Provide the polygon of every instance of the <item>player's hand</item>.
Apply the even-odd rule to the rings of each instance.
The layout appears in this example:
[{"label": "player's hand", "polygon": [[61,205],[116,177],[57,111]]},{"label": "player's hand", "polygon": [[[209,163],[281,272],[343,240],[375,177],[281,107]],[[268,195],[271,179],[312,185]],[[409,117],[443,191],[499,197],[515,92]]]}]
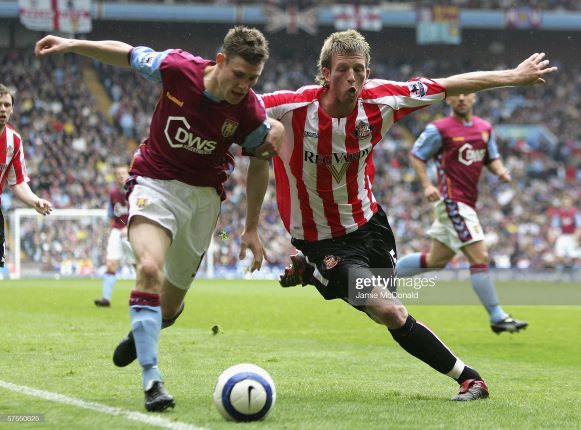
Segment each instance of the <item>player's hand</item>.
[{"label": "player's hand", "polygon": [[432,202],[436,202],[437,201],[441,198],[440,194],[438,190],[435,186],[431,185],[428,185],[424,190],[424,195],[428,201]]},{"label": "player's hand", "polygon": [[34,51],[36,56],[40,56],[67,52],[69,43],[70,40],[60,37],[51,35],[47,35],[40,40],[36,43]]},{"label": "player's hand", "polygon": [[40,199],[35,203],[34,208],[38,213],[43,215],[47,215],[51,213],[53,208],[51,203],[48,201],[44,199]]},{"label": "player's hand", "polygon": [[545,59],[545,53],[535,53],[518,65],[514,70],[517,76],[518,85],[527,85],[544,84],[545,82],[544,76],[557,71],[558,67],[548,67],[549,63],[549,60]]},{"label": "player's hand", "polygon": [[508,169],[505,168],[499,172],[497,176],[502,182],[509,183],[512,181],[511,175]]},{"label": "player's hand", "polygon": [[269,260],[258,235],[257,231],[249,231],[245,230],[241,236],[241,241],[239,257],[240,260],[244,260],[246,256],[246,250],[249,249],[252,251],[253,257],[253,261],[251,267],[249,268],[250,272],[254,272],[256,270],[260,270],[262,263],[263,259]]},{"label": "player's hand", "polygon": [[259,146],[255,149],[253,153],[255,157],[261,159],[266,160],[270,160],[273,156],[277,155],[280,148],[284,140],[284,126],[279,121],[268,118],[271,125],[271,128],[265,139],[264,143]]}]

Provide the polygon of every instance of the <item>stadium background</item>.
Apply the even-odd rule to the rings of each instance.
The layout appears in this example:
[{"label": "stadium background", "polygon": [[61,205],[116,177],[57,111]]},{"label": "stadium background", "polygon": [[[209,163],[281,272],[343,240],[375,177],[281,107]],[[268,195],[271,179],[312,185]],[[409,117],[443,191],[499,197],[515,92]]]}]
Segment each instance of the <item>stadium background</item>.
[{"label": "stadium background", "polygon": [[[456,1],[462,8],[462,43],[458,45],[416,45],[413,4],[382,2],[383,30],[363,32],[372,46],[372,76],[404,81],[413,76],[441,77],[471,70],[513,67],[533,52],[545,52],[560,70],[545,86],[481,93],[475,111],[496,125],[499,148],[513,176],[513,185],[501,185],[491,175],[484,175],[478,210],[487,235],[493,267],[530,272],[557,267],[553,246],[555,235],[550,227],[552,214],[566,193],[579,202],[581,173],[581,85],[579,39],[581,16],[577,2],[537,1],[543,16],[539,28],[525,20],[516,28],[507,28],[503,19],[508,7],[533,4],[505,1],[474,2]],[[113,159],[128,158],[140,140],[147,134],[148,122],[160,90],[131,71],[116,69],[74,56],[34,59],[32,46],[42,34],[21,27],[13,2],[0,2],[0,74],[2,82],[16,90],[17,99],[12,123],[23,136],[32,189],[61,209],[84,209],[105,208],[112,176],[108,165]],[[227,29],[238,21],[265,30],[261,4],[221,2],[187,5],[183,2],[100,3],[109,14],[93,20],[93,31],[85,36],[90,39],[114,39],[158,49],[181,48],[202,56],[213,56]],[[431,213],[407,159],[410,144],[429,121],[448,113],[443,105],[419,112],[394,127],[375,152],[376,173],[375,195],[386,210],[396,235],[400,256],[412,250],[425,250],[429,244],[424,232],[431,223]],[[35,275],[69,274],[96,275],[103,264],[108,225],[104,221],[88,227],[83,220],[44,223],[32,217],[22,223],[21,245],[24,274]],[[330,2],[320,2],[318,34],[288,35],[285,30],[266,34],[271,44],[271,58],[256,89],[257,93],[279,89],[291,89],[313,82],[320,44],[334,28],[329,16]],[[228,200],[224,203],[213,246],[214,275],[218,277],[244,276],[247,263],[237,261],[239,237],[243,223],[246,160],[239,158],[237,168],[227,184]],[[273,175],[262,213],[261,236],[272,261],[259,277],[276,277],[293,250],[277,213]],[[8,270],[12,265],[14,239],[9,216],[18,205],[6,189],[1,200],[8,224]],[[184,8],[194,17],[187,23],[178,12]],[[453,263],[457,268],[466,266],[461,257]]]}]

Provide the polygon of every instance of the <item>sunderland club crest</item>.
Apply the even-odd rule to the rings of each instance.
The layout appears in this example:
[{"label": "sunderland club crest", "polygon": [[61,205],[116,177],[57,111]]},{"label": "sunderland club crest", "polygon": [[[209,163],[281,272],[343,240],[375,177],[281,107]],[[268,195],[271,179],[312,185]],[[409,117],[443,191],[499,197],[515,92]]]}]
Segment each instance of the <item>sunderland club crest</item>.
[{"label": "sunderland club crest", "polygon": [[323,260],[323,265],[325,269],[326,270],[330,270],[334,268],[341,260],[341,258],[333,255],[327,255]]}]

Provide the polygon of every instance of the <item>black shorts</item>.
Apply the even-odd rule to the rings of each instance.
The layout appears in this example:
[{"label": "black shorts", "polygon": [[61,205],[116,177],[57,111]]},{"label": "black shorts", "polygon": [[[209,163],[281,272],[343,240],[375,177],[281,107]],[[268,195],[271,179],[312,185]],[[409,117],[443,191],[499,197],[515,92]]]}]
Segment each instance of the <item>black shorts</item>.
[{"label": "black shorts", "polygon": [[303,240],[292,239],[292,244],[306,256],[309,263],[315,266],[313,283],[324,298],[328,300],[340,298],[348,302],[359,309],[349,298],[354,292],[353,287],[350,282],[356,272],[358,276],[369,277],[376,273],[371,269],[381,269],[382,274],[394,272],[397,255],[395,240],[386,215],[379,206],[377,213],[363,226],[357,230],[341,237],[311,242]]},{"label": "black shorts", "polygon": [[4,219],[2,213],[0,209],[0,267],[4,267],[5,255],[4,257],[5,251],[5,244],[4,223]]}]

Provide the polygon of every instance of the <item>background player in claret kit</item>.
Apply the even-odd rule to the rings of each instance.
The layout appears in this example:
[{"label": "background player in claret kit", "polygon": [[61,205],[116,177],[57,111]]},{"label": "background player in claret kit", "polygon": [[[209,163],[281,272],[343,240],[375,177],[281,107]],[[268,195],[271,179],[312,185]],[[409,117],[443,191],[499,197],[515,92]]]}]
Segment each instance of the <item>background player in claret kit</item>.
[{"label": "background player in claret kit", "polygon": [[[426,253],[414,253],[400,258],[397,263],[397,273],[399,277],[413,276],[429,269],[440,269],[445,267],[460,250],[465,255],[470,264],[472,286],[488,313],[492,330],[496,333],[515,332],[527,327],[527,322],[515,320],[504,311],[500,305],[496,290],[488,270],[489,259],[483,230],[475,210],[478,193],[478,184],[484,165],[503,182],[511,182],[510,173],[500,158],[491,124],[472,113],[476,95],[472,93],[448,97],[447,101],[452,109],[452,115],[429,124],[412,147],[410,161],[424,190],[425,197],[435,205],[436,218],[428,233],[432,238],[430,250]],[[434,186],[428,176],[426,162],[434,157],[438,175],[438,187]]]},{"label": "background player in claret kit", "polygon": [[137,357],[141,366],[146,410],[161,411],[176,404],[173,397],[166,391],[158,364],[158,349],[160,329],[173,324],[183,309],[183,300],[210,242],[224,196],[223,184],[234,166],[234,158],[228,150],[233,143],[239,143],[248,154],[256,154],[251,159],[247,176],[247,213],[245,229],[241,237],[241,259],[249,248],[254,256],[251,270],[259,269],[265,253],[257,231],[260,210],[268,184],[268,161],[276,152],[282,141],[282,124],[267,119],[264,107],[251,89],[258,79],[269,56],[268,43],[260,31],[240,26],[229,30],[214,61],[194,56],[181,50],[154,51],[146,47],[134,47],[119,41],[87,41],[47,36],[36,43],[35,51],[38,56],[71,52],[91,57],[112,65],[131,67],[147,78],[162,84],[162,90],[152,118],[149,136],[135,153],[130,170],[131,177],[127,182],[130,208],[128,234],[136,260],[136,285],[130,296],[130,311],[132,330],[114,351],[114,363],[125,367]]},{"label": "background player in claret kit", "polygon": [[407,82],[396,82],[369,78],[370,48],[363,36],[354,30],[331,34],[325,41],[320,54],[318,85],[307,86],[295,91],[282,91],[262,95],[269,116],[280,119],[285,127],[286,140],[274,162],[276,176],[278,205],[282,221],[292,237],[292,244],[302,252],[292,257],[292,263],[281,277],[281,286],[313,284],[325,299],[341,298],[388,328],[393,338],[408,352],[459,383],[460,390],[453,400],[473,400],[488,397],[488,388],[477,371],[466,365],[427,327],[409,315],[405,307],[397,298],[382,294],[377,289],[359,290],[369,295],[367,300],[357,301],[354,286],[349,282],[358,278],[368,279],[374,276],[373,268],[395,269],[397,255],[394,237],[385,214],[377,202],[372,191],[374,169],[372,155],[373,149],[395,122],[418,109],[442,101],[446,97],[509,85],[530,85],[544,83],[544,76],[556,70],[548,66],[543,54],[534,54],[512,70],[467,73],[442,79],[415,78]]},{"label": "background player in claret kit", "polygon": [[570,196],[566,195],[562,197],[561,206],[551,213],[551,227],[556,238],[554,248],[555,255],[557,258],[557,264],[562,268],[572,265],[576,258],[581,258],[580,252],[581,224],[581,212],[574,207],[573,200]]},{"label": "background player in claret kit", "polygon": [[[37,196],[30,188],[28,184],[30,179],[27,173],[21,137],[12,126],[8,124],[14,108],[14,96],[5,85],[0,84],[0,195],[5,184],[9,184],[15,197],[28,206],[35,209],[39,214],[48,215],[52,210],[52,204],[48,201]],[[0,267],[4,267],[5,257],[5,247],[4,218],[0,207]]]},{"label": "background player in claret kit", "polygon": [[116,282],[116,274],[120,264],[124,261],[130,264],[135,263],[131,247],[127,239],[127,224],[129,211],[129,207],[124,188],[124,183],[129,178],[128,165],[125,163],[113,163],[112,166],[115,183],[110,193],[108,208],[108,215],[111,225],[111,229],[107,245],[106,256],[106,272],[103,277],[102,294],[102,298],[94,300],[95,305],[101,307],[109,307],[111,303],[112,291]]}]

